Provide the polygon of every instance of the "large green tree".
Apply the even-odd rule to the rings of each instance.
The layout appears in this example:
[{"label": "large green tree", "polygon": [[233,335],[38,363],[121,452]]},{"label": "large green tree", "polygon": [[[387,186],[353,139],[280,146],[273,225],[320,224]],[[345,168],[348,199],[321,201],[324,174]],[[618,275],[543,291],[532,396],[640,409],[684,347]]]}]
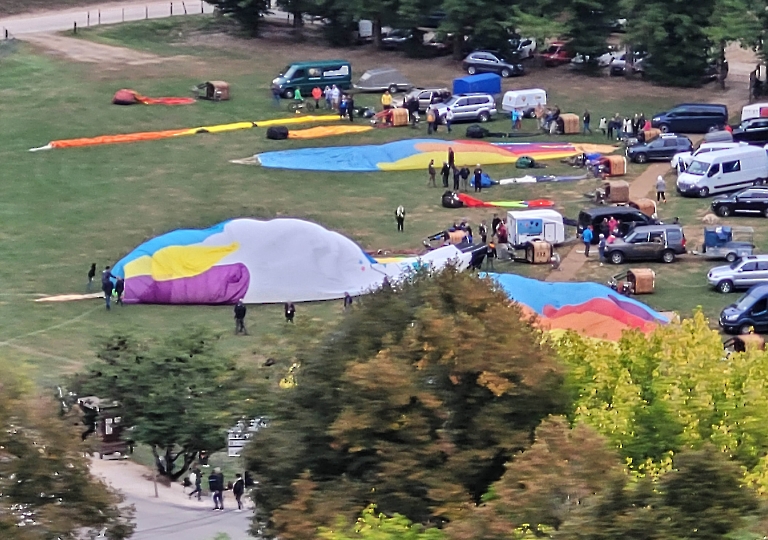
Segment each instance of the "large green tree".
[{"label": "large green tree", "polygon": [[105,530],[106,539],[117,540],[128,538],[133,533],[132,512],[130,508],[120,506],[122,498],[90,475],[84,446],[77,430],[72,423],[59,417],[56,404],[50,400],[35,394],[23,376],[15,372],[10,363],[2,361],[0,365],[3,374],[0,383],[0,538],[11,540],[40,540],[81,538],[83,532],[95,535],[101,530]]},{"label": "large green tree", "polygon": [[210,0],[210,4],[215,6],[222,14],[229,15],[235,18],[246,33],[252,36],[257,36],[260,28],[263,16],[269,12],[269,0]]},{"label": "large green tree", "polygon": [[597,58],[607,50],[607,41],[611,31],[611,24],[618,16],[619,3],[615,0],[570,0],[567,8],[569,15],[567,24],[568,30],[567,34],[570,39],[568,46],[573,52],[583,55],[586,60],[584,67],[587,72],[596,72],[598,68]]},{"label": "large green tree", "polygon": [[215,452],[226,445],[226,431],[239,415],[246,412],[236,402],[241,393],[243,376],[233,361],[215,350],[216,337],[201,329],[190,328],[160,342],[142,342],[130,336],[116,334],[104,340],[98,347],[98,360],[73,379],[71,387],[79,395],[94,395],[119,402],[125,424],[134,427],[132,434],[136,441],[149,445],[155,458],[159,474],[175,480],[185,473],[200,451]]},{"label": "large green tree", "polygon": [[334,517],[375,502],[387,514],[400,513],[417,522],[451,520],[468,502],[477,501],[504,472],[504,464],[517,452],[528,447],[537,424],[545,416],[565,410],[561,370],[539,332],[522,319],[520,309],[489,281],[450,269],[432,277],[423,273],[395,287],[386,287],[364,298],[329,334],[320,347],[301,355],[302,366],[295,389],[287,393],[271,424],[245,451],[247,465],[258,477],[256,525],[287,539],[304,538],[316,525],[329,524]]}]

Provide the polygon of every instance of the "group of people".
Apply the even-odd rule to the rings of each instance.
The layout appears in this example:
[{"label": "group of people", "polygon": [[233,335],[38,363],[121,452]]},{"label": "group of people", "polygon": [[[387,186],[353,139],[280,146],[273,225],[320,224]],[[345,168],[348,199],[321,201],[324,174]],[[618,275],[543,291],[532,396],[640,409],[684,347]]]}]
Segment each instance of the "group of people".
[{"label": "group of people", "polygon": [[[226,484],[223,473],[217,466],[209,476],[208,480],[209,490],[212,496],[214,506],[213,511],[224,511],[224,491],[231,490],[236,499],[238,512],[242,511],[243,506],[242,501],[242,497],[245,491],[245,480],[241,474],[237,473],[234,483]],[[188,478],[189,485],[194,486],[194,490],[187,495],[189,499],[196,495],[198,501],[202,501],[202,487],[203,473],[200,468],[195,465],[190,471]]]},{"label": "group of people", "polygon": [[[462,190],[469,191],[469,180],[471,174],[473,178],[474,192],[482,192],[482,179],[483,171],[481,165],[477,164],[475,169],[471,173],[469,168],[465,166],[461,167],[456,165],[456,160],[455,153],[452,147],[449,147],[446,161],[444,161],[440,172],[442,183],[442,188],[449,189],[449,179],[452,175],[453,181],[453,190],[458,191]],[[436,176],[437,172],[433,158],[428,165],[428,180],[427,185],[431,187],[436,187]]]},{"label": "group of people", "polygon": [[[605,258],[605,254],[606,246],[614,243],[616,239],[622,237],[621,222],[612,215],[608,218],[604,218],[599,226],[598,239],[598,250],[600,264]],[[590,248],[594,239],[595,231],[593,226],[589,225],[582,233],[582,238],[585,248],[585,257],[589,257],[590,252]]]},{"label": "group of people", "polygon": [[[609,120],[605,117],[600,118],[599,129],[608,139],[619,140],[627,138],[636,138],[640,139],[644,138],[644,133],[652,128],[651,122],[645,118],[644,113],[635,113],[634,117],[621,117],[618,112]],[[588,113],[589,112],[585,112],[585,117]]]},{"label": "group of people", "polygon": [[[247,309],[244,303],[244,299],[240,299],[234,307],[235,329],[235,334],[237,335],[241,334],[248,335],[244,322],[247,311]],[[284,303],[284,313],[286,322],[293,323],[296,311],[295,305],[291,302]]]}]

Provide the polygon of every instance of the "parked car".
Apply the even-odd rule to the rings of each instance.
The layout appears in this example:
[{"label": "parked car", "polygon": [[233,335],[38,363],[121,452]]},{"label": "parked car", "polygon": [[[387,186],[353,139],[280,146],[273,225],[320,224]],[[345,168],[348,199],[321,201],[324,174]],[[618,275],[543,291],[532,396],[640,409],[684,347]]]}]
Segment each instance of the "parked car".
[{"label": "parked car", "polygon": [[665,134],[647,143],[640,143],[627,147],[626,154],[628,159],[637,163],[643,163],[654,160],[666,160],[680,152],[690,152],[693,146],[691,140],[684,136],[673,134]]},{"label": "parked car", "polygon": [[728,192],[751,186],[765,184],[768,180],[768,155],[763,148],[746,145],[701,155],[682,173],[677,178],[677,189],[681,194],[703,197],[720,192]]},{"label": "parked car", "polygon": [[515,48],[518,52],[520,60],[532,58],[536,52],[536,48],[537,44],[535,38],[522,38],[518,40],[509,40],[511,47],[514,41],[519,41]]},{"label": "parked car", "polygon": [[768,284],[768,255],[753,255],[737,259],[729,265],[720,266],[713,268],[708,272],[707,277],[708,283],[722,293],[729,293],[737,289],[747,289],[755,285],[762,284]]},{"label": "parked car", "polygon": [[676,106],[668,111],[655,114],[651,120],[652,127],[660,129],[664,133],[670,132],[683,133],[705,133],[719,129],[728,123],[728,110],[726,106],[721,104],[693,103],[684,103]]},{"label": "parked car", "polygon": [[569,63],[574,54],[567,49],[565,42],[557,41],[551,43],[540,55],[545,66],[551,67]]},{"label": "parked car", "polygon": [[409,41],[413,40],[413,30],[397,29],[393,29],[384,36],[382,38],[382,48],[389,50],[398,50],[403,48]]},{"label": "parked car", "polygon": [[[627,53],[621,53],[616,58],[612,59],[609,65],[609,74],[612,76],[623,76],[626,74],[627,60]],[[633,73],[643,73],[644,69],[644,61],[647,56],[647,53],[641,51],[633,53],[632,57],[634,58],[633,65]]]},{"label": "parked car", "polygon": [[745,142],[749,144],[764,145],[768,142],[768,118],[754,118],[743,121],[738,128],[734,129],[732,135],[734,141],[741,142]]},{"label": "parked car", "polygon": [[712,210],[715,214],[724,217],[740,214],[756,214],[768,217],[768,187],[751,187],[726,196],[715,198],[711,204]]},{"label": "parked car", "polygon": [[496,73],[505,78],[512,76],[519,76],[524,74],[524,68],[522,64],[508,62],[503,58],[488,51],[474,51],[465,58],[462,63],[462,67],[468,74],[473,75],[477,73],[487,72]]},{"label": "parked car", "polygon": [[496,115],[497,111],[494,97],[489,94],[477,93],[455,95],[445,102],[436,105],[437,113],[440,116],[445,115],[449,107],[454,115],[454,122],[469,121],[487,122]]},{"label": "parked car", "polygon": [[601,206],[584,210],[579,213],[577,224],[577,234],[581,235],[588,226],[592,225],[595,232],[592,243],[597,244],[599,240],[599,232],[601,224],[605,219],[615,218],[619,223],[619,231],[622,236],[626,236],[633,227],[640,225],[650,225],[658,223],[652,217],[645,214],[639,210],[630,206]]},{"label": "parked car", "polygon": [[389,67],[383,67],[366,71],[354,85],[354,89],[361,92],[382,92],[387,90],[391,93],[395,93],[399,91],[406,91],[413,87],[406,77],[396,69]]},{"label": "parked car", "polygon": [[[596,58],[597,66],[601,68],[604,68],[609,66],[613,60],[623,55],[621,51],[609,50]],[[578,53],[570,60],[570,67],[573,69],[583,69],[585,62],[589,61],[589,56]]]},{"label": "parked car", "polygon": [[613,264],[620,264],[629,260],[660,260],[666,263],[674,262],[676,256],[686,253],[686,241],[682,227],[678,225],[670,225],[659,224],[635,227],[625,238],[618,238],[611,244],[606,245],[605,258]]},{"label": "parked car", "polygon": [[670,162],[670,166],[676,170],[679,175],[683,172],[680,167],[681,162],[686,169],[696,157],[709,153],[737,147],[745,143],[723,142],[719,142],[707,143],[705,142],[692,152],[679,152],[673,156]]},{"label": "parked car", "polygon": [[747,334],[753,330],[759,332],[765,332],[768,328],[768,285],[761,284],[751,288],[735,303],[728,306],[722,310],[719,320],[720,325],[726,333]]},{"label": "parked car", "polygon": [[426,111],[428,107],[442,102],[451,98],[452,94],[450,90],[446,88],[416,88],[404,95],[403,99],[396,102],[393,99],[393,103],[396,106],[401,107],[413,97],[417,97],[419,102],[419,110],[422,112]]}]

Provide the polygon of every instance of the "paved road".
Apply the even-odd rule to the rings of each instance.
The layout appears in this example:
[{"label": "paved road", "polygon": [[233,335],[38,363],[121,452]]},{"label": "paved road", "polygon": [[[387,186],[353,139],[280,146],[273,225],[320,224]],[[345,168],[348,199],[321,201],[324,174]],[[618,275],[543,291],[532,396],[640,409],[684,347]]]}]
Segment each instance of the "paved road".
[{"label": "paved road", "polygon": [[26,34],[36,33],[55,32],[72,29],[75,21],[79,27],[93,26],[99,23],[99,11],[101,24],[111,24],[127,21],[142,20],[146,18],[162,18],[171,16],[171,5],[173,5],[173,16],[183,16],[185,7],[188,14],[213,13],[213,6],[199,0],[180,0],[168,1],[149,0],[144,2],[128,1],[123,4],[110,4],[56,11],[19,15],[0,19],[0,29],[4,37],[6,29],[14,37],[21,37]]}]

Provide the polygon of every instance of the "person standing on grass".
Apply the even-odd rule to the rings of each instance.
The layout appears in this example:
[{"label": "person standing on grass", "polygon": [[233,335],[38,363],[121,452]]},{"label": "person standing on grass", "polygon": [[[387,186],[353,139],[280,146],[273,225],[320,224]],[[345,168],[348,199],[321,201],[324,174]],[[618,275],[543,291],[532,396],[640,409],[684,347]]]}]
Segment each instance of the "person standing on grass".
[{"label": "person standing on grass", "polygon": [[447,132],[450,133],[452,132],[451,127],[453,122],[454,116],[454,115],[453,111],[449,108],[447,108],[447,110],[444,119],[445,117],[445,123],[447,128]]},{"label": "person standing on grass", "polygon": [[353,299],[351,295],[347,292],[345,292],[343,301],[344,303],[344,309],[345,311],[351,308],[353,304]]},{"label": "person standing on grass", "polygon": [[381,99],[382,109],[384,110],[388,110],[392,108],[392,97],[389,91],[387,89],[382,96]]},{"label": "person standing on grass", "polygon": [[400,232],[404,232],[404,223],[406,214],[403,206],[399,205],[396,210],[395,214],[397,225],[397,230]]},{"label": "person standing on grass", "polygon": [[347,111],[349,118],[349,122],[354,122],[354,97],[351,93],[348,97],[347,102]]},{"label": "person standing on grass", "polygon": [[244,482],[241,474],[237,473],[236,475],[236,479],[233,485],[232,490],[238,506],[237,512],[242,512],[242,504],[241,499],[244,492]]},{"label": "person standing on grass", "polygon": [[454,167],[453,170],[453,187],[454,191],[459,191],[460,187],[461,175],[461,171],[458,167]]},{"label": "person standing on grass", "polygon": [[478,230],[478,232],[481,238],[482,243],[484,244],[487,242],[487,238],[488,232],[486,222],[484,219],[480,224]]},{"label": "person standing on grass", "polygon": [[321,87],[314,87],[311,94],[313,99],[315,100],[315,108],[319,110],[320,106],[319,103],[323,96],[323,91],[319,88]]},{"label": "person standing on grass", "polygon": [[332,91],[330,87],[331,86],[326,86],[323,93],[325,101],[325,108],[329,110],[332,109]]},{"label": "person standing on grass", "polygon": [[295,307],[293,303],[286,303],[284,309],[285,316],[286,322],[292,323],[294,322],[295,312],[296,312]]},{"label": "person standing on grass", "polygon": [[582,134],[586,135],[588,131],[591,136],[592,132],[592,129],[591,131],[590,124],[591,116],[588,110],[585,110],[583,116],[583,129]]},{"label": "person standing on grass", "polygon": [[235,333],[237,335],[241,333],[247,336],[247,331],[244,323],[244,319],[246,315],[247,309],[243,302],[243,299],[239,299],[237,303],[234,308],[234,316],[236,324],[236,328]]},{"label": "person standing on grass", "polygon": [[339,88],[334,84],[331,89],[331,102],[333,110],[338,110],[340,105],[340,101],[341,93]]},{"label": "person standing on grass", "polygon": [[109,310],[111,309],[111,299],[113,292],[114,287],[113,284],[112,279],[116,279],[111,272],[111,267],[107,265],[101,275],[102,289],[105,295],[106,309]]},{"label": "person standing on grass", "polygon": [[123,305],[123,295],[125,288],[125,283],[123,279],[118,277],[115,283],[114,289],[116,296],[116,304]]},{"label": "person standing on grass", "polygon": [[462,167],[460,171],[461,180],[462,180],[463,189],[468,192],[468,180],[470,175],[470,171],[468,167]]},{"label": "person standing on grass", "polygon": [[607,120],[605,117],[601,117],[599,122],[599,126],[598,128],[602,133],[604,135],[607,137],[607,127],[608,125]]},{"label": "person standing on grass", "polygon": [[598,250],[599,256],[599,260],[601,264],[601,266],[604,259],[605,259],[606,237],[604,234],[599,234]]},{"label": "person standing on grass", "polygon": [[294,91],[293,97],[294,101],[299,102],[303,101],[303,98],[301,92],[299,88],[296,88]]},{"label": "person standing on grass", "polygon": [[452,147],[449,147],[448,150],[448,157],[447,155],[448,160],[447,162],[450,168],[455,168],[455,153]]},{"label": "person standing on grass", "polygon": [[272,90],[273,104],[277,107],[281,106],[280,105],[281,95],[281,91],[278,87],[273,87]]},{"label": "person standing on grass", "polygon": [[444,162],[441,169],[441,176],[444,189],[448,187],[448,180],[450,173],[450,167],[449,167],[447,162]]},{"label": "person standing on grass", "polygon": [[658,175],[655,186],[656,188],[656,201],[658,202],[663,201],[666,205],[666,197],[665,193],[666,189],[666,183],[662,175]]},{"label": "person standing on grass", "polygon": [[583,231],[582,236],[582,240],[584,244],[585,248],[585,257],[589,257],[589,253],[593,237],[592,224],[588,228]]},{"label": "person standing on grass", "polygon": [[427,125],[427,134],[430,135],[432,134],[435,122],[435,111],[430,107],[427,111],[426,115]]},{"label": "person standing on grass", "polygon": [[482,192],[482,170],[479,163],[474,171],[474,192]]},{"label": "person standing on grass", "polygon": [[198,501],[201,501],[202,489],[202,472],[196,465],[192,470],[192,474],[194,477],[193,483],[195,488],[189,495],[190,500],[196,493]]},{"label": "person standing on grass", "polygon": [[88,280],[87,284],[86,289],[89,293],[91,290],[92,284],[96,274],[96,264],[92,263],[89,270],[87,274]]},{"label": "person standing on grass", "polygon": [[216,467],[213,473],[209,475],[209,489],[213,496],[213,501],[215,506],[213,510],[217,510],[224,511],[223,502],[224,478],[220,468]]},{"label": "person standing on grass", "polygon": [[428,182],[428,186],[435,187],[436,187],[436,171],[434,165],[434,159],[431,159],[429,164],[428,167],[428,173],[429,177]]}]

